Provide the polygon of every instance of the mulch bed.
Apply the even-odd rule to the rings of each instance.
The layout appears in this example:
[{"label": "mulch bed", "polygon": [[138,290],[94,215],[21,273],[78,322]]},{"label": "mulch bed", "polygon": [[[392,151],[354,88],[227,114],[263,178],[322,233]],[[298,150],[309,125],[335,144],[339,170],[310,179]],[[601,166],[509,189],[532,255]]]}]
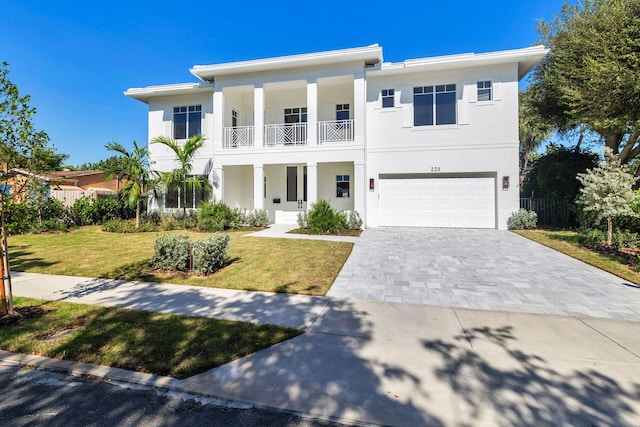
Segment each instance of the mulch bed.
[{"label": "mulch bed", "polygon": [[14,325],[24,319],[35,318],[42,316],[46,312],[43,308],[36,306],[27,306],[25,307],[14,307],[14,310],[18,313],[15,315],[8,315],[0,317],[0,327]]}]

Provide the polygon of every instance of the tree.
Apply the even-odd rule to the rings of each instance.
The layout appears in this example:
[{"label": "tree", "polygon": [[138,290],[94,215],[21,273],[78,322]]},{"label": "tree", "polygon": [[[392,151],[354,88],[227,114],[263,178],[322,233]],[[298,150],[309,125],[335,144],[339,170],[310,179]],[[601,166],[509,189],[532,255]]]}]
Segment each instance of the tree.
[{"label": "tree", "polygon": [[533,101],[542,116],[550,120],[562,131],[584,125],[590,130],[599,134],[608,146],[624,165],[640,154],[640,0],[586,0],[575,5],[563,5],[559,14],[549,23],[542,22],[538,29],[544,43],[552,50],[534,71],[533,87],[541,95]]},{"label": "tree", "polygon": [[522,188],[523,196],[528,197],[533,193],[536,197],[547,198],[565,198],[573,201],[580,192],[580,182],[576,179],[577,175],[597,166],[598,162],[598,156],[591,152],[549,143],[545,153],[533,161],[526,175]]},{"label": "tree", "polygon": [[535,107],[533,102],[536,95],[535,86],[530,86],[525,90],[520,92],[519,97],[519,129],[520,151],[520,186],[522,187],[532,153],[549,137],[554,129],[553,124],[543,118]]},{"label": "tree", "polygon": [[121,191],[128,206],[136,209],[136,221],[135,226],[137,230],[140,226],[141,206],[142,199],[146,196],[148,190],[152,185],[152,174],[149,169],[148,162],[148,151],[146,147],[139,147],[135,141],[133,141],[133,147],[130,153],[120,144],[116,142],[112,142],[105,145],[106,150],[120,153],[120,161],[115,161],[110,163],[105,170],[108,174],[107,180],[116,177],[119,179],[125,178],[126,182]]},{"label": "tree", "polygon": [[198,149],[202,147],[204,143],[204,138],[199,134],[191,137],[182,145],[177,143],[175,140],[162,136],[154,138],[151,143],[164,145],[172,151],[178,164],[176,168],[169,172],[160,172],[160,181],[165,191],[171,188],[181,190],[183,212],[183,220],[186,220],[186,202],[187,190],[203,188],[210,189],[210,184],[205,176],[195,176],[191,174],[193,158]]},{"label": "tree", "polygon": [[582,174],[578,174],[578,180],[582,183],[580,203],[584,205],[584,210],[596,212],[598,220],[607,219],[607,244],[612,246],[613,226],[613,219],[622,216],[634,216],[635,214],[630,205],[636,196],[632,188],[636,180],[627,165],[622,165],[618,156],[614,155],[610,147],[605,147],[605,161],[601,162],[599,166]]},{"label": "tree", "polygon": [[[0,66],[0,187],[5,190],[9,180],[12,176],[11,168],[24,168],[29,172],[37,174],[59,165],[67,156],[56,154],[53,148],[49,146],[49,138],[46,133],[35,129],[32,119],[37,110],[29,105],[30,99],[29,95],[21,96],[17,87],[9,78],[9,65],[4,61]],[[7,191],[0,191],[0,240],[2,259],[0,263],[0,302],[3,315],[16,315],[13,306],[6,231],[4,224],[4,214],[6,206],[10,203],[10,195]],[[21,184],[26,186],[41,185],[29,177]]]}]

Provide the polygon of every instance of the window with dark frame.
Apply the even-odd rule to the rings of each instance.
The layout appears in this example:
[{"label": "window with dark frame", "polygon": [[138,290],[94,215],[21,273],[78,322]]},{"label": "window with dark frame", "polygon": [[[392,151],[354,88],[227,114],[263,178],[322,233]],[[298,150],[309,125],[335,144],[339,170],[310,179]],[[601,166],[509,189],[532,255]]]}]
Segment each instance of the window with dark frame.
[{"label": "window with dark frame", "polygon": [[182,106],[173,108],[173,123],[174,139],[186,139],[198,134],[201,134],[202,113],[200,105],[196,105],[192,106]]},{"label": "window with dark frame", "polygon": [[287,196],[287,201],[289,202],[293,201],[297,201],[297,166],[287,166],[286,171]]},{"label": "window with dark frame", "polygon": [[491,101],[493,99],[492,92],[492,81],[477,81],[477,102],[487,101]]},{"label": "window with dark frame", "polygon": [[341,198],[348,198],[350,193],[349,189],[350,177],[349,175],[336,175],[336,197]]},{"label": "window with dark frame", "polygon": [[238,126],[238,114],[237,110],[233,109],[232,110],[232,115],[231,113],[232,123],[232,127],[234,127],[234,128]]},{"label": "window with dark frame", "polygon": [[393,89],[383,89],[382,92],[382,108],[390,108],[394,107],[394,102],[395,90]]},{"label": "window with dark frame", "polygon": [[348,104],[337,104],[336,107],[336,119],[337,121],[348,120],[350,119],[350,105]]},{"label": "window with dark frame", "polygon": [[423,126],[456,124],[456,84],[448,84],[442,85],[418,87],[414,87],[413,91],[414,97],[414,126]]},{"label": "window with dark frame", "polygon": [[307,107],[297,107],[295,108],[286,108],[284,111],[284,124],[297,123],[307,123]]}]

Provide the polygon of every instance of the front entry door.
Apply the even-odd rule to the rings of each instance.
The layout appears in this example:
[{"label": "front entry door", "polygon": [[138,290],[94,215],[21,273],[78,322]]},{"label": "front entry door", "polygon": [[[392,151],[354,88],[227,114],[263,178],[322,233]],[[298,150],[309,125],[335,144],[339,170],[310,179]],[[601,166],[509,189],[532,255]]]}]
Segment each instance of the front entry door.
[{"label": "front entry door", "polygon": [[286,211],[305,211],[307,203],[307,167],[300,165],[294,165],[292,166],[286,166],[285,177],[285,181],[286,201],[284,206]]}]

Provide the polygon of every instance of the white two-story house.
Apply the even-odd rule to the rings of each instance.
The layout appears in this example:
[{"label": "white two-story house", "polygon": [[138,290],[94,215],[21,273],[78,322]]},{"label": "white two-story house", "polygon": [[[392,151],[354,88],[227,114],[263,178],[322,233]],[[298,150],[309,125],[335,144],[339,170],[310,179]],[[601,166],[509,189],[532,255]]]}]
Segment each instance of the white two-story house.
[{"label": "white two-story house", "polygon": [[[213,196],[232,207],[268,210],[270,222],[295,223],[298,212],[306,210],[319,199],[329,200],[333,208],[358,211],[367,227],[398,226],[505,228],[508,216],[519,208],[518,167],[518,83],[549,51],[542,46],[480,54],[466,54],[407,60],[400,63],[383,63],[382,47],[374,46],[210,65],[195,65],[190,71],[200,82],[127,89],[125,95],[149,104],[149,139],[163,135],[180,141],[200,132],[207,140],[195,158],[193,173],[207,175],[213,186]],[[165,146],[150,143],[150,163],[158,172],[173,169],[173,157]],[[152,202],[152,208],[178,208],[181,201],[176,190]],[[194,191],[187,195],[188,208],[196,207],[205,196]]]}]

